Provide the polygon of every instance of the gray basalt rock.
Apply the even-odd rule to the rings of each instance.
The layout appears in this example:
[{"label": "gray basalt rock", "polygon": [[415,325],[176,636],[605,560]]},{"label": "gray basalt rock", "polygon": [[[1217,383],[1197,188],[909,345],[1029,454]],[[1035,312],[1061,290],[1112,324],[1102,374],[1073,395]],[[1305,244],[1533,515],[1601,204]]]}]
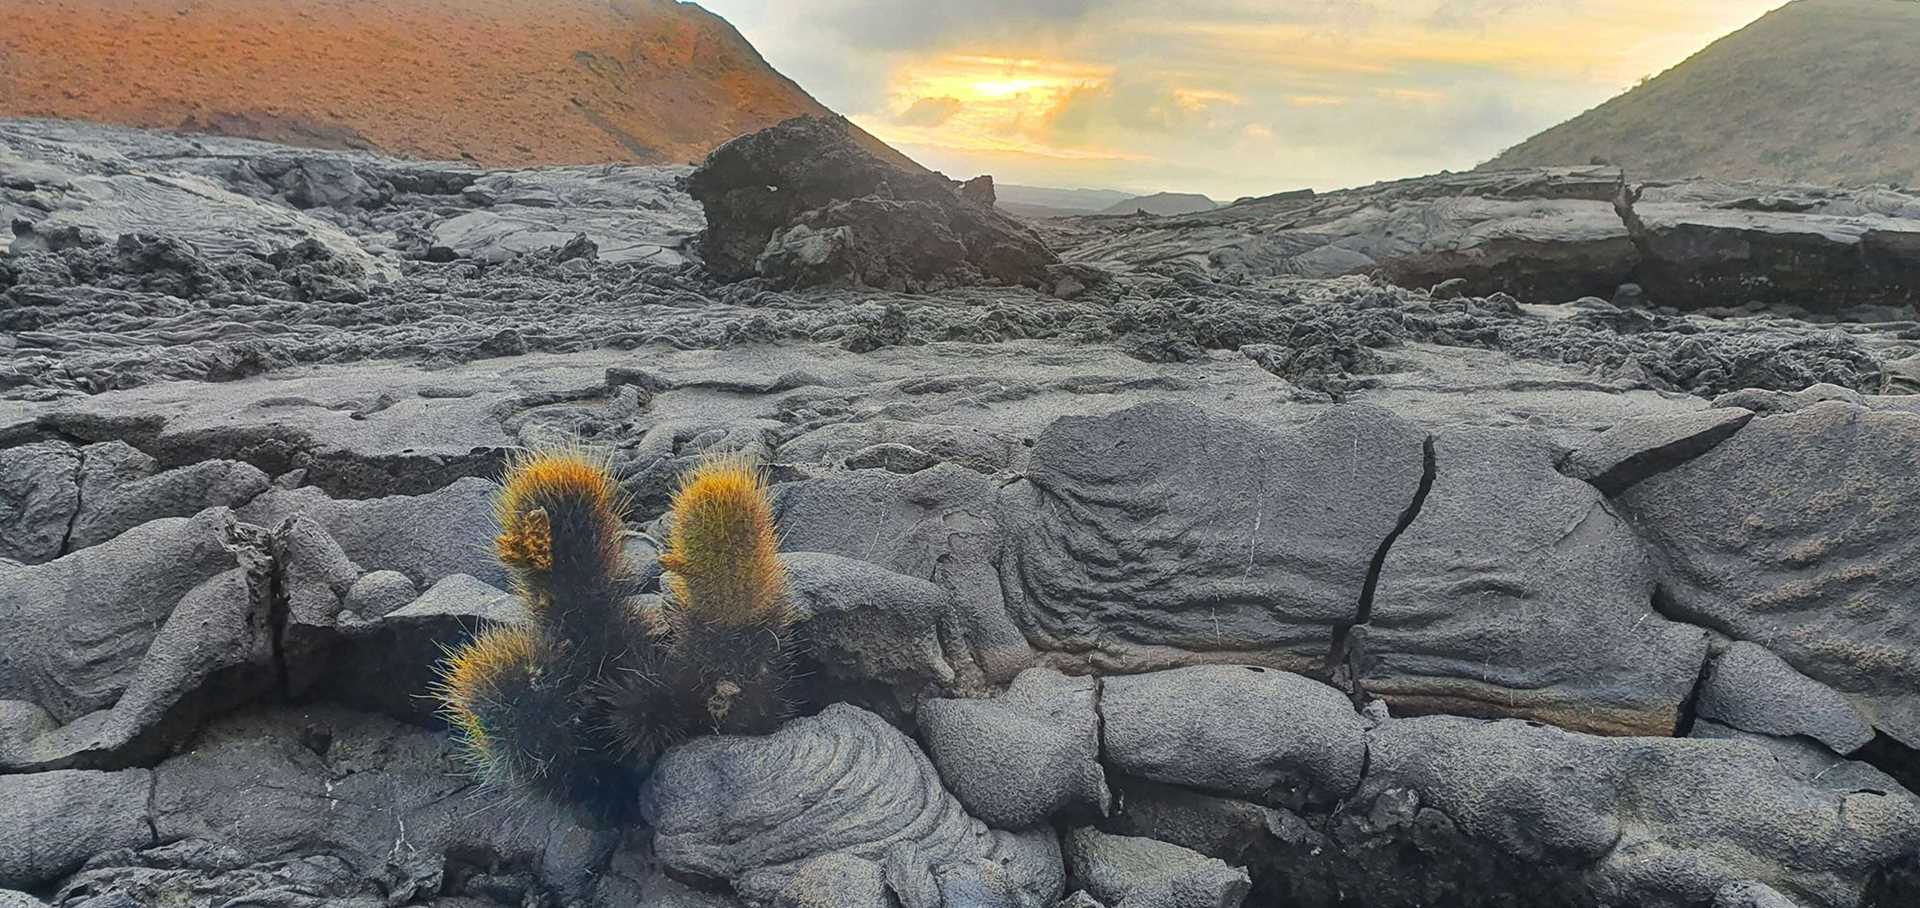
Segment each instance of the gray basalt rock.
[{"label": "gray basalt rock", "polygon": [[949,464],[907,475],[873,471],[853,471],[781,486],[776,493],[776,514],[785,551],[827,553],[869,562],[911,578],[927,578],[950,593],[953,609],[946,656],[961,682],[976,686],[988,681],[1002,685],[1035,662],[1035,654],[1007,614],[995,565],[1001,554],[1003,535],[998,523],[994,482],[979,473]]},{"label": "gray basalt rock", "polygon": [[1358,785],[1366,758],[1365,723],[1339,691],[1298,675],[1252,666],[1197,666],[1145,674],[1105,678],[1101,693],[1104,757],[1116,770],[1134,776],[1283,806],[1330,805],[1347,796]]},{"label": "gray basalt rock", "polygon": [[1750,881],[1739,883],[1730,883],[1722,887],[1716,893],[1711,908],[1797,908],[1794,902],[1765,884]]},{"label": "gray basalt rock", "polygon": [[12,746],[0,756],[0,765],[13,770],[68,767],[113,767],[191,732],[196,715],[251,698],[271,675],[271,582],[266,540],[259,530],[235,523],[231,511],[213,508],[193,518],[170,518],[147,523],[108,542],[43,565],[0,572],[0,699],[33,703],[33,733],[0,729],[0,739]]},{"label": "gray basalt rock", "polygon": [[1078,243],[1061,246],[1068,259],[1113,266],[1138,266],[1179,257],[1203,263],[1208,272],[1228,280],[1287,275],[1318,277],[1379,273],[1403,287],[1426,288],[1459,278],[1458,290],[1475,296],[1505,291],[1534,301],[1568,301],[1591,295],[1608,296],[1631,275],[1641,256],[1611,202],[1620,185],[1620,171],[1602,166],[1487,173],[1446,174],[1326,194],[1284,193],[1144,226],[1125,220],[1089,219],[1079,223]]},{"label": "gray basalt rock", "polygon": [[1184,786],[1164,784],[1118,775],[1113,780],[1116,808],[1098,827],[1103,831],[1118,835],[1154,838],[1223,860],[1230,865],[1272,867],[1282,865],[1281,854],[1286,844],[1299,845],[1297,857],[1302,868],[1313,860],[1309,853],[1330,853],[1333,843],[1296,813],[1243,800],[1208,794]]},{"label": "gray basalt rock", "polygon": [[349,589],[343,608],[354,620],[363,621],[376,620],[413,602],[418,594],[417,588],[407,576],[397,571],[386,570],[369,572],[360,577]]},{"label": "gray basalt rock", "polygon": [[848,692],[897,700],[908,706],[928,692],[951,688],[955,675],[943,652],[939,629],[950,617],[950,593],[932,582],[899,574],[871,563],[831,554],[790,552],[781,556],[788,573],[790,598],[800,618],[799,650],[810,668],[809,684],[848,685]]},{"label": "gray basalt rock", "polygon": [[783,460],[818,463],[846,462],[851,468],[882,467],[899,472],[918,472],[897,467],[901,454],[883,459],[872,449],[881,445],[896,445],[912,449],[931,461],[953,463],[984,473],[995,473],[1009,466],[1016,443],[987,430],[965,425],[944,425],[886,419],[833,423],[815,428],[782,444],[778,453]]},{"label": "gray basalt rock", "polygon": [[1350,821],[1338,833],[1349,854],[1371,837],[1427,837],[1430,851],[1498,857],[1558,895],[1583,904],[1673,906],[1708,903],[1728,882],[1763,881],[1808,906],[1857,906],[1877,874],[1920,846],[1920,800],[1905,791],[1839,791],[1793,777],[1761,746],[1744,742],[1649,738],[1599,738],[1521,722],[1436,717],[1390,721],[1370,734],[1371,760]]},{"label": "gray basalt rock", "polygon": [[1841,792],[1868,790],[1891,792],[1903,789],[1901,783],[1873,765],[1839,756],[1828,746],[1805,736],[1783,737],[1745,731],[1707,718],[1697,718],[1687,737],[1709,740],[1741,741],[1759,745],[1772,754],[1783,770],[1794,778],[1826,790]]},{"label": "gray basalt rock", "polygon": [[462,573],[445,577],[403,607],[371,619],[354,612],[340,612],[337,625],[319,630],[315,638],[325,644],[292,664],[310,688],[310,696],[416,723],[431,723],[438,705],[428,694],[438,679],[438,655],[460,645],[482,630],[496,626],[525,624],[531,620],[522,603],[510,594]]},{"label": "gray basalt rock", "polygon": [[138,904],[167,903],[163,894],[214,893],[245,902],[294,887],[333,905],[373,894],[408,901],[444,895],[485,895],[490,891],[511,903],[550,897],[562,902],[580,899],[594,887],[596,870],[616,842],[578,825],[543,802],[516,800],[481,792],[463,773],[444,734],[329,707],[235,715],[208,728],[193,748],[152,770],[151,801],[143,783],[137,817],[142,836],[129,852],[102,848],[87,872],[68,882],[64,892],[130,893]]},{"label": "gray basalt rock", "polygon": [[702,226],[698,203],[673,188],[676,179],[684,179],[689,169],[682,167],[569,167],[484,174],[464,193],[468,201],[482,202],[481,206],[437,221],[420,255],[433,259],[456,258],[497,265],[525,256],[558,258],[569,245],[581,250],[578,237],[595,247],[597,260],[609,264],[645,264],[676,268],[686,263],[679,247]]},{"label": "gray basalt rock", "polygon": [[44,442],[0,449],[0,559],[32,564],[53,560],[61,555],[79,503],[79,455],[72,446],[59,442]]},{"label": "gray basalt rock", "polygon": [[92,855],[117,848],[143,847],[153,843],[147,803],[152,789],[152,773],[139,769],[114,772],[60,771],[0,776],[0,888],[36,889],[75,871]]},{"label": "gray basalt rock", "polygon": [[1372,558],[1412,502],[1423,475],[1423,431],[1384,410],[1364,404],[1332,408],[1300,427],[1267,427],[1176,402],[1158,402],[1099,417],[1066,416],[1041,433],[1023,480],[1002,490],[1002,510],[1008,551],[1001,570],[1009,612],[1033,644],[1057,664],[1107,672],[1134,672],[1202,662],[1249,662],[1295,671],[1317,670],[1325,661],[1335,627],[1353,623]]},{"label": "gray basalt rock", "polygon": [[269,545],[273,571],[275,663],[287,696],[302,696],[318,675],[327,671],[333,659],[332,647],[347,597],[363,572],[323,527],[303,514],[290,518],[271,535]]},{"label": "gray basalt rock", "polygon": [[1859,406],[1867,406],[1867,397],[1854,389],[1828,383],[1819,383],[1796,390],[1748,388],[1719,395],[1713,402],[1714,408],[1748,409],[1764,417],[1794,412],[1828,401],[1839,401]]},{"label": "gray basalt rock", "polygon": [[1435,444],[1436,478],[1422,509],[1385,557],[1358,668],[1366,688],[1391,702],[1397,711],[1536,718],[1567,728],[1617,734],[1673,734],[1708,651],[1705,632],[1666,619],[1654,609],[1654,569],[1635,534],[1594,487],[1555,471],[1560,454],[1541,433],[1525,429],[1457,429],[1440,434]]},{"label": "gray basalt rock", "polygon": [[1714,198],[1713,188],[1750,193],[1753,187],[1716,187],[1710,183],[1650,188],[1633,210],[1630,226],[1645,257],[1636,277],[1652,298],[1674,306],[1741,305],[1749,302],[1806,304],[1810,299],[1838,309],[1853,306],[1891,306],[1909,310],[1917,300],[1913,277],[1920,263],[1920,220],[1859,211],[1843,216],[1814,207],[1803,212],[1739,210],[1726,205],[1732,198]]},{"label": "gray basalt rock", "polygon": [[641,796],[641,813],[655,833],[654,848],[659,861],[674,874],[721,881],[770,901],[785,898],[806,905],[808,896],[839,885],[873,888],[872,864],[882,867],[887,888],[907,904],[942,904],[921,899],[927,895],[983,906],[1043,908],[1059,897],[1062,885],[1059,845],[1051,830],[1020,834],[991,830],[970,816],[943,787],[933,765],[911,740],[871,713],[837,704],[814,717],[796,720],[769,737],[702,737],[671,751],[658,762]]},{"label": "gray basalt rock", "polygon": [[1726,440],[1753,418],[1754,413],[1737,407],[1707,409],[1682,416],[1648,417],[1628,420],[1588,439],[1568,455],[1561,468],[1569,476],[1589,482],[1610,498],[1652,475],[1685,463]]},{"label": "gray basalt rock", "polygon": [[1038,668],[1023,672],[1002,695],[989,699],[936,699],[924,704],[917,717],[928,752],[945,782],[971,814],[996,828],[1027,829],[1060,818],[1093,819],[1107,814],[1111,799],[1100,762],[1100,717],[1097,710],[1098,680],[1088,677],[1068,677],[1050,669]]},{"label": "gray basalt rock", "polygon": [[1920,616],[1909,605],[1920,582],[1920,475],[1913,452],[1920,449],[1920,415],[1872,411],[1840,402],[1825,402],[1795,412],[1756,419],[1727,442],[1687,464],[1644,481],[1622,497],[1627,515],[1662,555],[1661,587],[1671,613],[1765,648],[1802,673],[1847,696],[1876,728],[1911,746],[1920,745],[1920,652],[1911,642],[1920,634]]},{"label": "gray basalt rock", "polygon": [[1108,835],[1090,827],[1070,830],[1063,839],[1071,884],[1117,908],[1239,908],[1251,887],[1247,871],[1172,844],[1145,838]]},{"label": "gray basalt rock", "polygon": [[1818,745],[1801,739],[1766,739],[1727,729],[1708,740],[1595,737],[1524,722],[1431,717],[1386,721],[1369,733],[1370,759],[1355,795],[1335,807],[1295,812],[1129,778],[1115,781],[1121,807],[1101,827],[1122,835],[1152,836],[1250,869],[1270,904],[1399,906],[1466,905],[1694,906],[1708,904],[1725,885],[1757,879],[1792,895],[1795,904],[1825,908],[1905,904],[1916,892],[1888,879],[1920,832],[1920,801],[1868,766],[1839,759]]},{"label": "gray basalt rock", "polygon": [[80,498],[69,541],[68,551],[98,544],[146,521],[167,517],[191,516],[209,507],[240,508],[267,489],[270,482],[264,473],[249,464],[215,459],[163,472],[155,460],[123,442],[105,442],[81,448]]},{"label": "gray basalt rock", "polygon": [[1030,229],[986,204],[963,197],[954,183],[936,174],[900,168],[869,153],[853,139],[844,121],[801,116],[718,147],[688,179],[687,191],[704,205],[708,227],[701,235],[701,253],[709,270],[724,279],[736,280],[759,275],[785,287],[836,284],[914,291],[977,283],[1041,286],[1047,267],[1060,261]]},{"label": "gray basalt rock", "polygon": [[367,570],[396,570],[406,575],[417,584],[428,586],[451,574],[464,573],[496,586],[505,586],[509,579],[492,554],[490,540],[496,529],[492,506],[494,483],[470,476],[429,494],[339,501],[314,488],[272,489],[241,510],[242,519],[261,526],[276,527],[292,516],[303,514],[324,527],[354,561]]},{"label": "gray basalt rock", "polygon": [[1749,732],[1786,737],[1802,735],[1819,741],[1840,754],[1851,753],[1873,740],[1874,730],[1847,698],[1832,689],[1798,672],[1777,656],[1756,644],[1737,642],[1711,662],[1698,694],[1696,714]]}]

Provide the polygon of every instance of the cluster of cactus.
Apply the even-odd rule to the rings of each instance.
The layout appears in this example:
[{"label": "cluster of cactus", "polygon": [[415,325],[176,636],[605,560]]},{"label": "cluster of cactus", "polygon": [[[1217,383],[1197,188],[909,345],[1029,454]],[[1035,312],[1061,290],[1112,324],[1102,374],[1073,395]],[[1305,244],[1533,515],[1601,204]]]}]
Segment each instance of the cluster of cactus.
[{"label": "cluster of cactus", "polygon": [[668,538],[660,560],[662,597],[645,596],[623,556],[627,499],[602,459],[570,450],[526,455],[510,463],[496,497],[497,551],[533,621],[489,630],[447,655],[436,692],[473,768],[489,783],[546,795],[610,821],[621,818],[638,777],[667,747],[696,735],[719,733],[761,734],[773,730],[788,709],[782,692],[791,670],[785,638],[793,621],[765,482],[750,462],[739,458],[709,459],[684,477],[672,500]]}]

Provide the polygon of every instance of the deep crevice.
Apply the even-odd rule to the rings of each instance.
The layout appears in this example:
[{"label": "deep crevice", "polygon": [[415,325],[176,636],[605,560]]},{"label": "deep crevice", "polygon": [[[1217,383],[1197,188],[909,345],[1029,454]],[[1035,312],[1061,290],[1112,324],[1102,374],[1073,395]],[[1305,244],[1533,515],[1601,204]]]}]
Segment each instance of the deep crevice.
[{"label": "deep crevice", "polygon": [[85,504],[84,495],[84,483],[87,457],[84,446],[75,446],[76,466],[74,477],[75,494],[73,510],[69,517],[55,558],[62,557],[72,552],[72,537]]},{"label": "deep crevice", "polygon": [[1326,677],[1340,687],[1344,687],[1357,706],[1369,699],[1362,686],[1355,630],[1370,624],[1378,586],[1391,549],[1400,537],[1418,518],[1435,483],[1437,475],[1436,436],[1429,434],[1423,443],[1423,472],[1418,488],[1393,529],[1380,542],[1369,564],[1368,573],[1356,605],[1354,622],[1335,627],[1325,666]]},{"label": "deep crevice", "polygon": [[287,533],[291,526],[291,522],[268,538],[267,555],[270,560],[268,567],[269,599],[267,616],[272,660],[280,703],[291,702],[293,688],[288,660],[285,651],[285,636],[291,608],[286,586],[285,576],[289,560],[285,545]]},{"label": "deep crevice", "polygon": [[1884,732],[1879,732],[1873,740],[1848,757],[1870,765],[1891,777],[1910,792],[1920,794],[1920,750],[1902,743]]},{"label": "deep crevice", "polygon": [[[1718,657],[1708,653],[1699,668],[1695,679],[1686,696],[1677,707],[1674,736],[1683,738],[1691,735],[1698,719],[1697,709],[1700,696],[1713,671],[1713,667]],[[1659,596],[1660,591],[1656,590],[1655,597]]]},{"label": "deep crevice", "polygon": [[157,804],[158,774],[157,769],[149,769],[148,774],[148,780],[149,784],[145,809],[144,821],[149,830],[150,838],[149,847],[158,847],[161,843],[157,822]]},{"label": "deep crevice", "polygon": [[[1840,755],[1845,759],[1862,762],[1886,773],[1910,792],[1920,795],[1920,749],[1909,746],[1883,732],[1878,732],[1873,740],[1853,753]],[[1733,633],[1731,627],[1719,626],[1704,620],[1704,616],[1690,616],[1669,598],[1665,589],[1657,587],[1650,606],[1655,614],[1675,623],[1719,633],[1736,642],[1751,642]],[[1717,658],[1710,654],[1704,659],[1693,686],[1679,708],[1675,737],[1689,737],[1698,721],[1697,700]]]}]

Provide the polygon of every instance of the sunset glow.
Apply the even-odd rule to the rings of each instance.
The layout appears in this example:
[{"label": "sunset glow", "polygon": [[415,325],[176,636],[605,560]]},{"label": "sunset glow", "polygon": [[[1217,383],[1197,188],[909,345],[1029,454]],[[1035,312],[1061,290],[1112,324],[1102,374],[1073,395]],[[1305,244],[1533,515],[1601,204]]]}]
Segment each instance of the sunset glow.
[{"label": "sunset glow", "polygon": [[1778,5],[1778,0],[1565,0],[1522,4],[1507,0],[1300,0],[1265,3],[1248,0],[989,2],[971,5],[970,14],[908,10],[891,0],[828,0],[800,5],[754,0],[714,0],[706,5],[730,19],[779,67],[831,107],[929,165],[957,175],[990,172],[1003,182],[1127,189],[1197,191],[1224,198],[1303,187],[1330,188],[1449,169],[1464,169],[1651,76]]}]

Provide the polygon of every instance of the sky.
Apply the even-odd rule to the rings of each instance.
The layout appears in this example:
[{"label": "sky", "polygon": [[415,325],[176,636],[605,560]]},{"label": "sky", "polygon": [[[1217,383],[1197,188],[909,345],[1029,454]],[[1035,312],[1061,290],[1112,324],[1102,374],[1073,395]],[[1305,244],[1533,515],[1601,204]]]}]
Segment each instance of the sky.
[{"label": "sky", "polygon": [[1635,85],[1781,4],[1782,0],[699,0],[734,24],[774,66],[827,105],[926,165],[960,178],[990,172],[1001,183],[1071,188],[1200,192],[1222,201],[1301,188],[1325,190],[1472,166]]}]

